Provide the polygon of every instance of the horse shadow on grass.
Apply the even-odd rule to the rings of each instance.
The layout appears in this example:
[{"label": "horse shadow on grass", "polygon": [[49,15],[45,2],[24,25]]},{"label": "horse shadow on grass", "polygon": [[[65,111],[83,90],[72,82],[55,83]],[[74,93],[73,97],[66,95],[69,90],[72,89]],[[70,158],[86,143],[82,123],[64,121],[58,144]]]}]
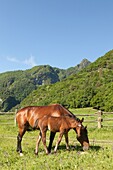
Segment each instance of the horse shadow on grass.
[{"label": "horse shadow on grass", "polygon": [[103,148],[104,147],[102,147],[98,145],[97,146],[91,145],[89,149],[93,151],[98,151]]},{"label": "horse shadow on grass", "polygon": [[[74,151],[74,150],[78,152],[79,151],[83,151],[83,150],[82,146],[78,145],[70,145],[69,150],[70,151]],[[100,146],[98,146],[90,145],[89,150],[96,151],[100,150],[101,149],[103,148]],[[58,150],[62,150],[66,151],[67,150],[65,144],[60,145],[58,146]],[[52,153],[53,151],[55,146],[52,147]]]}]

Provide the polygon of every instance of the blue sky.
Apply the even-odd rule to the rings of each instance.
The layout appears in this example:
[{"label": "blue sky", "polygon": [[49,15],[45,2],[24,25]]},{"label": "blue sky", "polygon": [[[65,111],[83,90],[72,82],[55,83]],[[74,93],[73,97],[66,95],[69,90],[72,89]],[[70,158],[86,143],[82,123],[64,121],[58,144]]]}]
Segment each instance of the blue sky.
[{"label": "blue sky", "polygon": [[19,70],[23,70],[31,68],[36,65],[43,65],[48,64],[52,66],[65,69],[78,64],[82,61],[82,59],[86,58],[92,62],[103,55],[108,51],[113,49],[113,0],[0,0],[0,73],[7,71]]}]

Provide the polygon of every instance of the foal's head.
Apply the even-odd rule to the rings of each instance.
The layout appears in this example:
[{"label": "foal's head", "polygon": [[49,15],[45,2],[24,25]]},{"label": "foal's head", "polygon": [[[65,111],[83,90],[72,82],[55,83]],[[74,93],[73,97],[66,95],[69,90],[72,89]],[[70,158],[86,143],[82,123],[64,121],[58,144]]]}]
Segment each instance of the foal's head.
[{"label": "foal's head", "polygon": [[82,120],[79,120],[78,123],[76,130],[77,136],[77,140],[79,141],[83,148],[83,150],[88,150],[89,146],[89,141],[88,136],[87,127],[84,127],[82,124],[82,123],[84,119],[82,117]]}]

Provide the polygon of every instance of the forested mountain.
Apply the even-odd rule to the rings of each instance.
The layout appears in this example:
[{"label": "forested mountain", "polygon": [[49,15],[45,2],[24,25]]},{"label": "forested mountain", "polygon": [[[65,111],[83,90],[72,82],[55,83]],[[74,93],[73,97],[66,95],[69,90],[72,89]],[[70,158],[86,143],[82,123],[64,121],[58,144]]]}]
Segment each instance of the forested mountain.
[{"label": "forested mountain", "polygon": [[23,107],[27,105],[46,105],[54,103],[59,103],[68,107],[76,108],[83,107],[92,107],[103,110],[108,111],[113,111],[113,49],[103,56],[98,58],[95,62],[89,63],[82,67],[81,68],[82,64],[75,66],[77,67],[72,67],[66,70],[61,69],[52,67],[47,65],[45,66],[37,66],[29,70],[23,71],[8,72],[6,73],[0,74],[0,91],[1,105],[1,109],[6,111],[14,107],[15,108],[19,108]]},{"label": "forested mountain", "polygon": [[31,69],[23,71],[15,71],[7,72],[0,74],[0,109],[6,111],[10,110],[11,109],[15,106],[19,104],[25,98],[34,90],[35,90],[41,86],[47,86],[63,80],[63,79],[69,77],[67,76],[72,75],[78,72],[90,64],[90,62],[86,59],[84,59],[80,64],[74,67],[72,67],[68,69],[61,69],[52,67],[48,65],[46,65],[36,66]]},{"label": "forested mountain", "polygon": [[79,107],[92,107],[103,110],[108,111],[113,111],[113,50],[111,50],[103,56],[99,58],[88,66],[76,74],[70,76],[60,82],[54,83],[56,84],[46,85],[40,86],[39,88],[30,93],[28,97],[22,101],[20,106],[18,107],[22,107],[28,105],[47,105],[51,103],[60,103],[63,105],[70,107],[78,108]]}]

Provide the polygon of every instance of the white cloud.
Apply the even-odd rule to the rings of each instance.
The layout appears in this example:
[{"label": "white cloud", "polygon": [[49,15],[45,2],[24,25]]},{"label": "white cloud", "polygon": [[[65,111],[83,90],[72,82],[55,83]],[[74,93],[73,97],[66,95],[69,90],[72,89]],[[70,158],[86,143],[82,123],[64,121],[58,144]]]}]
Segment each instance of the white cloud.
[{"label": "white cloud", "polygon": [[37,64],[35,61],[34,56],[31,55],[27,60],[26,58],[24,62],[27,66],[28,65],[32,67],[36,66]]},{"label": "white cloud", "polygon": [[7,60],[14,63],[26,64],[25,65],[32,67],[36,66],[37,64],[35,61],[35,60],[34,56],[31,55],[30,57],[25,59],[26,60],[20,60],[14,57],[9,57],[8,55]]},{"label": "white cloud", "polygon": [[14,57],[7,57],[7,60],[11,62],[15,62],[18,63],[20,61]]}]

